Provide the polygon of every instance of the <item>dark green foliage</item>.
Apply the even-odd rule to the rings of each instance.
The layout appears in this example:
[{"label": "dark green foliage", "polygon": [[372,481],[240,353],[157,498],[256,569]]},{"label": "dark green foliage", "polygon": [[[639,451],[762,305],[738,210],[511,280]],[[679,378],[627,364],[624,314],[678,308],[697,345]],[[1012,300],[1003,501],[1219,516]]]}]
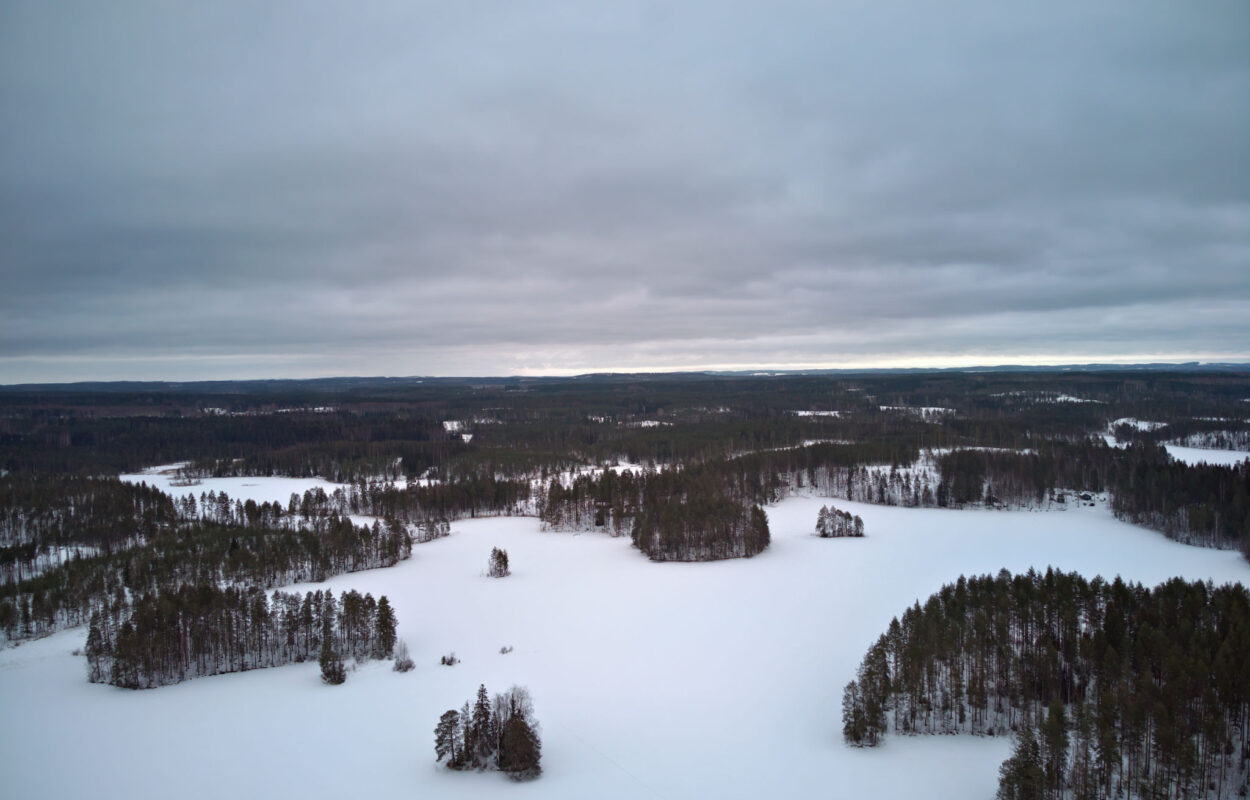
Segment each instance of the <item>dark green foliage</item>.
[{"label": "dark green foliage", "polygon": [[165,591],[147,592],[128,602],[123,596],[115,598],[93,611],[86,652],[90,680],[131,688],[151,688],[202,676],[276,666],[318,659],[326,683],[342,683],[346,676],[344,657],[364,661],[376,654],[376,614],[381,602],[373,604],[370,596],[351,591],[343,593],[337,601],[331,592],[309,592],[302,596],[279,591],[270,596],[260,588],[239,589],[203,584]]},{"label": "dark green foliage", "polygon": [[541,742],[528,721],[523,716],[513,716],[503,725],[498,756],[499,769],[507,773],[516,780],[526,780],[538,777],[541,773]]},{"label": "dark green foliage", "polygon": [[328,637],[323,640],[319,661],[322,681],[329,685],[340,685],[346,681],[346,672],[344,663],[335,651],[331,639]]},{"label": "dark green foliage", "polygon": [[449,766],[461,763],[460,744],[460,732],[461,725],[460,714],[454,710],[447,710],[440,718],[435,730],[435,740],[436,762],[447,758]]},{"label": "dark green foliage", "polygon": [[450,769],[502,770],[517,780],[536,778],[540,773],[541,743],[529,693],[525,688],[513,686],[507,693],[494,695],[493,701],[482,684],[471,707],[467,702],[460,711],[449,710],[442,715],[435,729],[436,761],[444,761]]},{"label": "dark green foliage", "polygon": [[373,638],[373,648],[372,657],[376,659],[390,658],[395,648],[396,642],[396,618],[387,598],[383,596],[377,601],[375,617],[375,630]]},{"label": "dark green foliage", "polygon": [[[326,578],[334,574],[393,565],[411,555],[411,538],[402,525],[359,527],[334,507],[334,499],[317,490],[289,503],[289,511],[276,504],[232,501],[224,492],[201,494],[200,501],[184,498],[175,501],[153,489],[121,483],[114,479],[40,478],[20,477],[21,499],[13,497],[4,517],[14,528],[39,539],[38,547],[90,545],[84,554],[20,580],[0,581],[0,633],[9,639],[43,634],[62,627],[86,623],[92,610],[124,590],[133,595],[174,589],[188,583],[267,587]],[[24,625],[18,609],[33,609]],[[19,578],[23,563],[9,562]],[[0,487],[11,484],[9,476],[0,479]],[[117,519],[109,534],[109,516]]]},{"label": "dark green foliage", "polygon": [[1000,781],[997,796],[998,800],[1044,800],[1048,796],[1046,778],[1043,770],[1041,750],[1035,733],[1031,727],[1026,726],[1019,731],[1016,737],[1011,757],[1000,766]]},{"label": "dark green foliage", "polygon": [[822,538],[864,537],[864,524],[861,517],[830,507],[823,506],[818,513],[816,528],[816,534]]},{"label": "dark green foliage", "polygon": [[1001,798],[1111,798],[1123,792],[1163,797],[1232,797],[1248,783],[1250,760],[1250,593],[1241,585],[1217,587],[1175,579],[1153,589],[1050,571],[1013,577],[1004,571],[996,577],[962,578],[904,613],[870,649],[843,700],[843,734],[850,744],[871,744],[887,730],[888,718],[877,709],[891,710],[894,730],[913,733],[1022,731],[1012,758],[1003,768]]},{"label": "dark green foliage", "polygon": [[505,577],[510,575],[509,565],[507,551],[496,548],[492,548],[488,565],[488,575],[491,577]]},{"label": "dark green foliage", "polygon": [[770,544],[766,515],[754,503],[759,490],[744,481],[740,466],[734,462],[711,462],[682,469],[667,469],[636,474],[629,470],[618,475],[607,469],[599,477],[581,476],[568,488],[553,480],[539,511],[545,528],[559,530],[605,530],[616,535],[629,531],[634,545],[654,561],[700,561],[755,556]]}]

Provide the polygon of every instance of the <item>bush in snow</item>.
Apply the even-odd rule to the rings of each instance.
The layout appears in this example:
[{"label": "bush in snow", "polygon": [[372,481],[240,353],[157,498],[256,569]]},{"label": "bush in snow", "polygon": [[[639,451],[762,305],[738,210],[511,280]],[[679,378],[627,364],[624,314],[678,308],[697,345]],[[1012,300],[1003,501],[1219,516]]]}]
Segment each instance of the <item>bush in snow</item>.
[{"label": "bush in snow", "polygon": [[410,656],[406,642],[399,640],[395,648],[395,658],[393,670],[397,672],[409,672],[416,666]]}]

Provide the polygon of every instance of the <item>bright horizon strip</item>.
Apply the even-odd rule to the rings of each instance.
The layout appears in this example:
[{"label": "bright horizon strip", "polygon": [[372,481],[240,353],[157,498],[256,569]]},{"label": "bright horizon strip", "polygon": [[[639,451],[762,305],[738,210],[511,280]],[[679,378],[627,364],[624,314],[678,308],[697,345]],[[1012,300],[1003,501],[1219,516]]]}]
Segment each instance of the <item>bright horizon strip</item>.
[{"label": "bright horizon strip", "polygon": [[[941,356],[907,356],[819,361],[771,362],[689,362],[681,364],[621,364],[564,367],[551,364],[484,369],[422,371],[417,369],[341,369],[342,359],[330,357],[330,368],[299,368],[312,360],[306,354],[212,354],[188,356],[112,356],[86,359],[69,356],[35,357],[26,356],[0,357],[0,385],[33,384],[31,385],[86,382],[186,382],[248,380],[305,380],[344,377],[419,377],[439,378],[484,377],[565,377],[593,374],[658,374],[692,372],[783,372],[829,370],[992,369],[1015,367],[1034,367],[1045,370],[1094,365],[1250,363],[1250,353],[1151,353],[1126,355],[1091,355],[1035,354],[1012,357],[969,355]],[[162,373],[158,366],[164,363],[199,364],[208,368],[197,375]],[[109,375],[81,366],[86,362],[117,366],[117,371]],[[6,374],[6,367],[20,366],[13,377]]]}]

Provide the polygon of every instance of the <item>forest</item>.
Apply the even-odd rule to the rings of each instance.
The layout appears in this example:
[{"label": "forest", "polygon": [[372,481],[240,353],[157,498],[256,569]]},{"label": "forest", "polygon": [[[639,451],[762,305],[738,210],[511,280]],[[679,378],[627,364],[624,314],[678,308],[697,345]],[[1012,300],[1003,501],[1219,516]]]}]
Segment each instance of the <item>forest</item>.
[{"label": "forest", "polygon": [[912,734],[955,733],[1016,736],[1014,752],[1001,771],[1000,798],[1089,799],[1114,798],[1244,798],[1250,783],[1250,597],[1243,585],[1219,586],[1175,579],[1154,588],[1048,570],[1013,576],[1004,570],[996,576],[963,577],[896,617],[868,651],[842,697],[843,736],[850,745],[877,746],[889,731]]},{"label": "forest", "polygon": [[[324,671],[341,671],[344,658],[360,661],[390,658],[395,647],[397,619],[386,597],[375,598],[352,591],[342,593],[337,601],[332,592],[285,593],[277,590],[271,597],[261,588],[224,588],[205,583],[180,585],[175,589],[146,592],[130,600],[123,595],[102,603],[92,612],[85,651],[89,680],[133,689],[152,688],[204,676],[269,667],[320,659]],[[327,682],[342,683],[341,678]]]},{"label": "forest", "polygon": [[[269,587],[397,563],[410,555],[412,544],[446,535],[454,519],[521,514],[538,516],[548,531],[598,531],[629,538],[643,555],[656,561],[750,557],[767,548],[771,536],[761,507],[796,494],[911,507],[1056,507],[1105,494],[1115,515],[1189,544],[1250,551],[1250,466],[1189,466],[1166,453],[1166,441],[1240,442],[1250,378],[1239,373],[1131,372],[733,376],[693,375],[423,382],[378,380],[0,388],[0,635],[11,641],[86,622],[94,605],[119,591],[141,592],[212,580],[224,585]],[[315,475],[342,483],[340,489],[262,504],[194,490],[205,477]],[[115,479],[120,472],[173,461],[188,494],[175,499],[147,487]],[[1104,440],[1111,428],[1129,446],[1112,448]],[[1115,421],[1146,418],[1159,423],[1143,428]],[[350,522],[351,515],[375,518],[367,528]]]},{"label": "forest", "polygon": [[[10,640],[39,636],[64,627],[86,624],[93,612],[114,598],[202,585],[268,588],[299,582],[324,580],[334,574],[390,566],[411,556],[413,541],[446,535],[446,524],[435,522],[412,530],[394,521],[358,527],[346,515],[330,512],[325,494],[309,492],[303,499],[293,498],[286,508],[276,504],[232,501],[223,493],[206,494],[202,503],[183,497],[177,502],[152,489],[125,483],[113,478],[89,479],[22,476],[21,492],[11,493],[2,531],[6,554],[24,555],[23,548],[87,548],[71,558],[41,569],[38,560],[16,557],[7,562],[0,586],[0,635]],[[5,476],[0,485],[17,480],[16,476]]]}]

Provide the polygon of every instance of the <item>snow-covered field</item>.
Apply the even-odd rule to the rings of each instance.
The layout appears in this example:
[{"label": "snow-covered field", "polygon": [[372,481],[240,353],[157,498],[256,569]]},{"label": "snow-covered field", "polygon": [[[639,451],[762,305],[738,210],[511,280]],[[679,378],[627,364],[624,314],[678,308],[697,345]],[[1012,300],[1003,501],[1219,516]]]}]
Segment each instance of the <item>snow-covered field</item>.
[{"label": "snow-covered field", "polygon": [[[988,800],[995,794],[998,766],[1010,748],[1006,739],[890,737],[880,750],[851,750],[840,741],[840,694],[866,648],[905,607],[960,575],[1051,566],[1153,583],[1175,576],[1250,581],[1250,567],[1235,553],[1187,547],[1113,519],[1104,508],[1074,508],[1064,513],[922,510],[833,502],[865,520],[867,539],[822,541],[811,534],[823,498],[792,498],[769,510],[774,545],[755,559],[701,564],[652,564],[621,538],[540,532],[534,518],[496,518],[455,523],[452,536],[415,547],[413,559],[393,568],[337,577],[328,586],[390,596],[418,667],[403,676],[376,662],[359,669],[342,688],[322,686],[315,664],[207,678],[140,693],[86,683],[84,658],[70,655],[86,638],[80,629],[0,652],[0,762],[5,796],[16,798],[404,798],[736,798],[820,796]],[[495,692],[517,683],[531,688],[543,730],[545,776],[531,784],[512,784],[497,774],[452,774],[433,764],[433,730],[438,714],[467,700],[481,682]],[[507,548],[514,574],[500,581],[482,577],[492,546]],[[454,667],[438,667],[438,657],[453,650],[463,662]],[[297,489],[279,484],[276,497]]]},{"label": "snow-covered field", "polygon": [[142,482],[176,498],[191,494],[198,498],[201,493],[225,491],[232,500],[245,501],[250,498],[257,503],[276,502],[286,507],[292,493],[302,495],[306,491],[320,487],[327,494],[332,494],[335,489],[347,487],[320,478],[252,477],[206,478],[191,485],[175,485],[175,472],[179,464],[151,467],[140,473],[120,475],[120,480],[135,483]]},{"label": "snow-covered field", "polygon": [[1231,450],[1223,450],[1178,446],[1180,445],[1165,444],[1165,448],[1174,459],[1192,465],[1203,463],[1214,465],[1233,466],[1241,463],[1250,457],[1250,452]]},{"label": "snow-covered field", "polygon": [[[1189,447],[1166,443],[1164,447],[1171,456],[1178,461],[1191,465],[1204,464],[1220,466],[1237,466],[1250,457],[1250,452],[1246,451]],[[1128,442],[1118,442],[1113,435],[1107,434],[1102,437],[1110,447],[1127,447]]]}]

